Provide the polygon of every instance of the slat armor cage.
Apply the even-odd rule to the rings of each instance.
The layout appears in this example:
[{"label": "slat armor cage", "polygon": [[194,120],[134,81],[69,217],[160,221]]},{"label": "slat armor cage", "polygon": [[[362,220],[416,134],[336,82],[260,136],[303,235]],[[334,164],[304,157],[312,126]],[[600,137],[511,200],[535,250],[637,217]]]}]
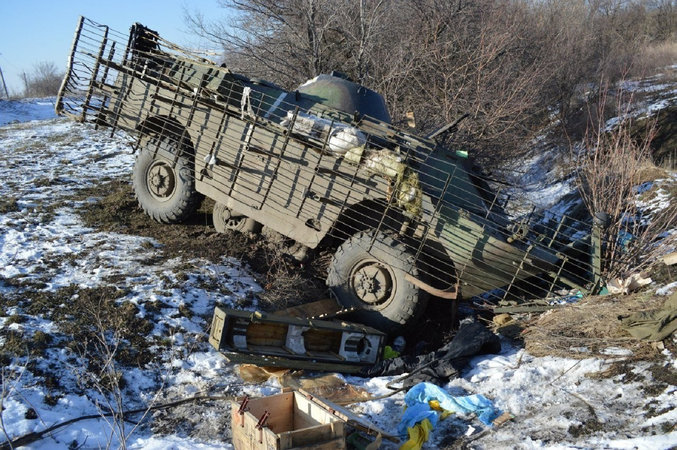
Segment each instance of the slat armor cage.
[{"label": "slat armor cage", "polygon": [[290,92],[268,82],[250,79],[213,63],[162,39],[156,32],[136,23],[126,35],[82,17],[76,31],[67,73],[57,99],[57,113],[130,133],[141,143],[146,136],[163,136],[179,144],[175,159],[189,159],[196,190],[312,249],[325,242],[340,243],[355,236],[368,253],[378,248],[378,260],[407,273],[407,280],[423,290],[441,297],[470,297],[481,296],[488,301],[510,298],[548,297],[563,289],[589,293],[600,286],[599,241],[591,238],[595,233],[593,226],[564,215],[533,214],[527,219],[513,223],[502,209],[504,196],[489,187],[489,182],[473,171],[463,154],[441,147],[435,139],[417,136],[391,125],[374,92],[357,84],[358,100],[374,110],[377,117],[351,110],[330,98],[318,99],[311,89],[324,83],[328,76],[321,76]]}]

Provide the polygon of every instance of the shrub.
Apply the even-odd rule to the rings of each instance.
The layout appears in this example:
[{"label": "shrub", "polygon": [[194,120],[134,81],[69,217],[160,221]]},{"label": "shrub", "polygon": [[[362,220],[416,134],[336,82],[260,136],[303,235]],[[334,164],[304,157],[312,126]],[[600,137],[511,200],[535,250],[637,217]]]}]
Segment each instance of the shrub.
[{"label": "shrub", "polygon": [[525,151],[534,136],[556,111],[563,134],[578,140],[585,131],[585,101],[599,90],[598,81],[603,78],[613,81],[629,73],[635,74],[669,61],[677,28],[677,8],[671,0],[570,0],[512,1],[478,0],[473,2],[438,0],[409,0],[338,2],[327,0],[237,0],[221,4],[231,12],[228,23],[213,23],[201,16],[188,16],[189,25],[198,33],[222,46],[229,65],[236,71],[272,80],[290,89],[311,77],[336,69],[345,72],[359,82],[384,94],[395,122],[404,123],[408,112],[415,112],[418,131],[423,135],[467,113],[470,118],[461,123],[449,143],[469,150],[485,165],[499,164]]},{"label": "shrub", "polygon": [[[584,150],[579,154],[578,185],[584,202],[592,217],[601,214],[607,215],[608,220],[602,232],[602,277],[608,280],[617,277],[625,277],[631,272],[641,271],[653,263],[661,250],[657,243],[666,239],[674,240],[677,236],[668,232],[677,220],[677,204],[673,203],[656,207],[646,202],[638,202],[639,186],[646,186],[643,176],[652,165],[651,142],[655,133],[655,127],[649,126],[646,134],[638,138],[632,135],[633,119],[629,113],[631,101],[624,103],[620,94],[617,107],[621,112],[620,121],[612,130],[607,130],[604,120],[598,120],[589,129],[584,140]],[[594,117],[604,117],[603,107],[607,102],[608,89],[604,91],[599,102],[600,108]]]}]

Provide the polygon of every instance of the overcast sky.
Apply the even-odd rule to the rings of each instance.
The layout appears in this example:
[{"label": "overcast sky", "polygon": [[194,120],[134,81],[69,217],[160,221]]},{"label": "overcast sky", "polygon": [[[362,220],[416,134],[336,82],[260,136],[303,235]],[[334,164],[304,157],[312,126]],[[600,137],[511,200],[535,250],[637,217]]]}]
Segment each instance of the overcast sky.
[{"label": "overcast sky", "polygon": [[0,0],[0,65],[10,93],[20,93],[24,87],[20,77],[22,71],[31,72],[36,63],[53,61],[60,70],[65,70],[69,49],[71,45],[78,19],[81,15],[126,34],[133,22],[139,22],[159,32],[162,37],[177,44],[195,47],[200,45],[197,39],[188,32],[184,19],[184,9],[202,12],[206,17],[219,18],[225,17],[225,10],[217,6],[217,0],[120,0]]}]

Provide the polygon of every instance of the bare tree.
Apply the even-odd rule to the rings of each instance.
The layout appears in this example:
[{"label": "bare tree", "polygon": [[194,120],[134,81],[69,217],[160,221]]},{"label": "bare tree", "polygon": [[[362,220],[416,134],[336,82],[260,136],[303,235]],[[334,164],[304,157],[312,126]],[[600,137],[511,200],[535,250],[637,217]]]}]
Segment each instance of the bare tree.
[{"label": "bare tree", "polygon": [[651,0],[647,3],[650,9],[651,30],[655,39],[664,41],[673,40],[677,34],[677,3],[673,0]]},{"label": "bare tree", "polygon": [[487,165],[524,152],[535,133],[552,117],[549,108],[556,109],[563,130],[570,134],[573,127],[582,123],[580,136],[585,129],[583,106],[588,99],[595,98],[599,79],[619,79],[636,65],[638,49],[657,36],[674,36],[674,22],[658,15],[663,10],[673,17],[674,2],[665,0],[507,0],[222,0],[221,4],[232,13],[230,23],[213,23],[198,15],[188,16],[189,25],[197,32],[222,46],[229,66],[239,72],[268,79],[289,89],[321,73],[339,70],[384,95],[396,123],[405,122],[407,112],[415,112],[418,130],[424,134],[467,113],[472,118],[463,122],[450,142],[470,150]]},{"label": "bare tree", "polygon": [[385,59],[381,65],[389,70],[383,76],[384,84],[397,90],[391,94],[386,87],[386,95],[404,107],[397,110],[396,117],[401,119],[400,112],[410,110],[415,112],[420,130],[425,133],[468,112],[471,118],[462,124],[460,136],[464,146],[473,150],[476,156],[495,155],[499,152],[515,155],[520,143],[530,135],[531,127],[542,110],[539,95],[543,79],[549,68],[539,52],[539,46],[532,46],[528,9],[521,5],[488,0],[471,2],[450,2],[434,0],[419,0],[402,4],[399,12],[406,22],[406,37],[395,41],[407,47],[405,53],[396,49],[392,54],[401,56],[392,60]]},{"label": "bare tree", "polygon": [[381,64],[384,60],[375,58],[375,49],[382,44],[391,21],[392,9],[386,8],[384,0],[360,0],[356,2],[346,1],[336,8],[336,14],[339,19],[339,26],[337,30],[341,37],[340,44],[344,51],[345,62],[342,69],[349,73],[358,82],[366,85],[376,81],[372,74],[376,65]]},{"label": "bare tree", "polygon": [[33,72],[29,74],[24,71],[21,75],[24,86],[24,97],[40,97],[53,96],[57,94],[63,78],[63,74],[58,70],[53,62],[40,62],[34,66]]},{"label": "bare tree", "polygon": [[335,68],[338,64],[336,60],[340,55],[339,39],[335,31],[338,20],[334,2],[330,0],[233,0],[221,2],[224,7],[230,9],[235,18],[227,27],[223,24],[210,22],[200,15],[187,15],[187,19],[191,27],[223,48],[228,65],[239,71],[253,75],[272,79],[287,87],[295,86],[302,81]]}]

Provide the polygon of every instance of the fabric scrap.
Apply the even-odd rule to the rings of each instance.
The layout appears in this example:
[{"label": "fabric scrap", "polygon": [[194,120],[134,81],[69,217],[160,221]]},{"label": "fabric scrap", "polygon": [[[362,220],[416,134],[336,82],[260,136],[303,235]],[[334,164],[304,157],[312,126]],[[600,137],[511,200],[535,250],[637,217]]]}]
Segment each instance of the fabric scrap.
[{"label": "fabric scrap", "polygon": [[418,403],[407,407],[398,426],[398,435],[404,439],[408,434],[407,430],[413,427],[424,420],[428,420],[434,429],[436,426],[440,419],[440,414],[436,411],[432,409],[428,403]]},{"label": "fabric scrap", "polygon": [[425,419],[414,426],[407,429],[407,431],[409,438],[400,448],[400,450],[417,450],[421,449],[424,443],[428,441],[430,433],[433,428],[433,424],[427,419]]},{"label": "fabric scrap", "polygon": [[621,326],[635,338],[650,341],[662,341],[677,331],[677,290],[666,300],[661,309],[652,311],[646,311],[638,312],[622,319]]},{"label": "fabric scrap", "polygon": [[[438,386],[431,383],[423,382],[411,388],[404,397],[406,409],[398,426],[398,435],[405,440],[408,435],[410,437],[406,444],[411,446],[406,448],[417,449],[416,444],[426,442],[431,431],[435,428],[439,421],[452,413],[460,413],[464,414],[475,413],[481,422],[488,426],[493,426],[492,422],[503,413],[494,407],[493,403],[481,394],[477,394],[465,396],[453,396]],[[416,426],[427,420],[431,428],[424,433],[423,427],[416,430]],[[425,433],[425,440],[420,441]]]},{"label": "fabric scrap", "polygon": [[642,287],[651,283],[653,279],[643,277],[640,273],[635,273],[628,277],[624,278],[615,278],[610,280],[606,285],[606,287],[609,293],[614,295],[623,294],[628,294],[637,290]]},{"label": "fabric scrap", "polygon": [[405,402],[408,407],[419,404],[424,404],[430,406],[429,402],[435,400],[439,402],[439,406],[444,410],[462,414],[475,413],[483,424],[490,426],[493,420],[503,413],[494,407],[492,402],[481,394],[477,394],[466,396],[452,396],[443,389],[438,386],[431,383],[424,382],[418,384],[409,390],[405,396]]},{"label": "fabric scrap", "polygon": [[385,346],[383,352],[383,360],[395,358],[400,356],[400,352],[399,352],[395,350],[390,346]]}]

